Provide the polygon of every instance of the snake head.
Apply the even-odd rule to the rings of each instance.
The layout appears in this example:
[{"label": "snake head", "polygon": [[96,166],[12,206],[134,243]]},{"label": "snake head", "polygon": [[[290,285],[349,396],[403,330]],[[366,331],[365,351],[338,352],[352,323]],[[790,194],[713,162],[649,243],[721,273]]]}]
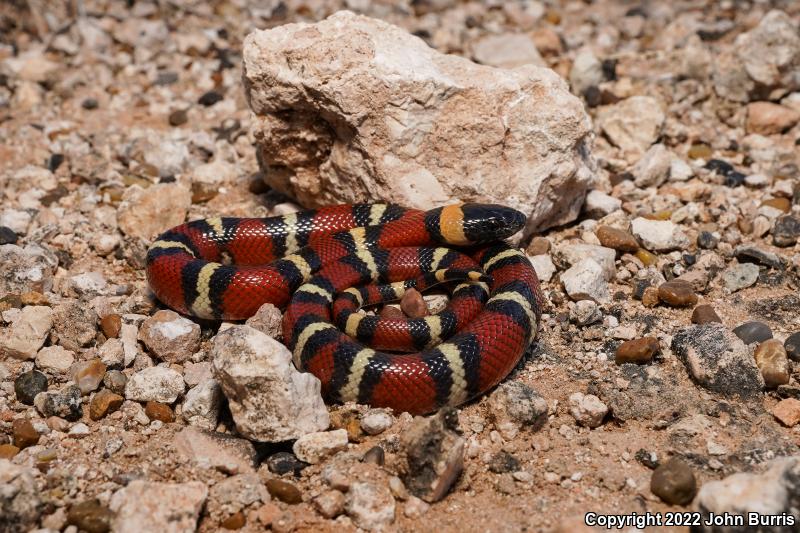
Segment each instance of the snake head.
[{"label": "snake head", "polygon": [[486,243],[507,238],[523,228],[527,219],[524,213],[510,207],[494,204],[466,203],[462,204],[446,206],[429,211],[426,217],[426,224],[432,235],[440,237],[442,242],[454,245],[469,245]]}]

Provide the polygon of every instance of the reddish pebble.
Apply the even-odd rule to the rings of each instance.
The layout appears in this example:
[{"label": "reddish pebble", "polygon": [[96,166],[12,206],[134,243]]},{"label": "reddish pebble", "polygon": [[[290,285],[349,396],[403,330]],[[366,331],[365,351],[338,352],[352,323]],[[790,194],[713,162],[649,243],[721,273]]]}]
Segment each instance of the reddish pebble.
[{"label": "reddish pebble", "polygon": [[382,308],[379,314],[380,318],[391,319],[405,319],[406,315],[402,311],[396,307],[387,305]]},{"label": "reddish pebble", "polygon": [[240,511],[230,516],[221,522],[221,526],[226,529],[233,530],[242,528],[245,525],[246,521],[244,514]]},{"label": "reddish pebble", "polygon": [[659,299],[671,306],[678,307],[684,307],[693,306],[697,303],[698,299],[691,284],[685,281],[673,280],[659,285],[658,292]]},{"label": "reddish pebble", "polygon": [[29,419],[17,419],[13,421],[12,426],[13,444],[20,449],[23,449],[37,444],[39,440],[40,436]]},{"label": "reddish pebble", "polygon": [[118,338],[120,333],[122,324],[120,315],[116,314],[110,314],[103,317],[100,321],[101,328],[106,338]]},{"label": "reddish pebble", "polygon": [[0,444],[0,459],[10,459],[14,457],[21,449],[11,444]]},{"label": "reddish pebble", "polygon": [[174,421],[174,414],[172,410],[168,405],[158,402],[152,401],[148,401],[145,407],[145,413],[150,420],[158,420],[165,423],[170,423]]},{"label": "reddish pebble", "polygon": [[550,250],[551,246],[550,242],[547,238],[541,237],[534,237],[526,250],[526,254],[532,256],[541,255],[546,254]]},{"label": "reddish pebble", "polygon": [[412,287],[406,291],[400,302],[400,309],[410,318],[421,318],[427,316],[429,312],[427,305],[423,298],[421,293]]},{"label": "reddish pebble", "polygon": [[596,236],[602,245],[619,251],[635,253],[639,248],[638,243],[633,235],[629,232],[608,226],[599,226],[595,231]]},{"label": "reddish pebble", "polygon": [[692,323],[699,324],[718,323],[722,323],[722,321],[711,305],[706,304],[702,304],[695,307],[693,311],[691,319]]},{"label": "reddish pebble", "polygon": [[645,337],[643,338],[630,340],[622,343],[615,352],[615,361],[617,364],[630,363],[646,363],[652,360],[652,358],[659,350],[659,343],[657,338],[653,337]]},{"label": "reddish pebble", "polygon": [[782,400],[772,408],[772,415],[783,424],[788,427],[792,427],[800,423],[800,400],[792,398],[788,398]]}]

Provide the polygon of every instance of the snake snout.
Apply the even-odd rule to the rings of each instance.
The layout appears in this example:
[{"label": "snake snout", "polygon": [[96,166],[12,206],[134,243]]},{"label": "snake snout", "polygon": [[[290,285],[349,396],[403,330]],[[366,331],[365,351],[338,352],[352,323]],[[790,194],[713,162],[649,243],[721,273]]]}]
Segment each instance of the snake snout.
[{"label": "snake snout", "polygon": [[469,240],[475,243],[482,243],[507,238],[523,228],[527,219],[525,214],[515,209],[505,206],[494,204],[464,204],[462,208],[464,215],[463,221],[465,234]]}]

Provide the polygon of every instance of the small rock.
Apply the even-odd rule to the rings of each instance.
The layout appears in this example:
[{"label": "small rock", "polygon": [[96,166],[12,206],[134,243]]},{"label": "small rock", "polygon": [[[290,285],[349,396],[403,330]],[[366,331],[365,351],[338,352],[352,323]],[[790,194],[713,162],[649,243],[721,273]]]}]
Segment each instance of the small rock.
[{"label": "small rock", "polygon": [[346,495],[345,511],[353,520],[358,527],[372,531],[383,529],[394,521],[395,501],[391,491],[387,486],[372,482],[357,482],[352,484]]},{"label": "small rock", "polygon": [[73,276],[69,278],[70,287],[81,297],[89,298],[103,294],[108,284],[102,273],[98,272],[87,272]]},{"label": "small rock", "polygon": [[599,302],[606,302],[610,300],[609,290],[605,272],[600,264],[593,259],[588,258],[576,263],[561,275],[561,281],[567,294],[571,299],[576,301],[586,299],[590,299]]},{"label": "small rock", "polygon": [[634,177],[634,182],[637,187],[657,187],[668,180],[673,158],[672,153],[667,149],[665,145],[659,143],[650,147],[644,155],[639,160],[633,168],[632,173]]},{"label": "small rock", "polygon": [[658,288],[654,287],[646,287],[643,292],[641,298],[642,303],[644,306],[649,308],[654,307],[659,304],[660,300],[659,295]]},{"label": "small rock", "polygon": [[124,394],[126,383],[127,385],[127,376],[119,370],[110,370],[107,371],[103,381],[106,388],[117,394]]},{"label": "small rock", "polygon": [[216,335],[211,353],[214,374],[228,400],[230,409],[238,431],[243,435],[254,440],[273,442],[295,439],[305,434],[328,429],[330,418],[320,393],[321,386],[319,380],[309,373],[298,373],[292,362],[291,354],[285,346],[263,333],[248,326],[234,326]]},{"label": "small rock", "polygon": [[548,238],[542,237],[534,237],[531,241],[526,250],[526,254],[529,256],[534,256],[547,254],[551,248],[551,244]]},{"label": "small rock", "polygon": [[400,301],[400,308],[406,316],[413,319],[428,316],[429,312],[427,305],[423,298],[421,293],[413,288],[409,288],[403,295]]},{"label": "small rock", "polygon": [[605,79],[602,63],[589,49],[581,49],[575,57],[569,75],[569,80],[574,94],[581,95],[591,87],[600,85]]},{"label": "small rock", "polygon": [[278,452],[268,457],[266,461],[268,469],[271,472],[278,475],[283,475],[291,472],[298,476],[302,470],[308,466],[308,463],[299,460],[293,453],[287,452]]},{"label": "small rock", "polygon": [[697,303],[698,299],[691,284],[687,282],[678,280],[673,280],[662,284],[658,288],[658,296],[660,300],[671,306],[678,307],[686,307],[693,306]]},{"label": "small rock", "polygon": [[772,331],[766,323],[755,321],[750,321],[741,324],[733,329],[733,333],[738,337],[746,344],[760,343],[770,339],[773,337]]},{"label": "small rock", "polygon": [[789,365],[789,361],[785,350],[781,342],[776,339],[770,339],[759,344],[754,353],[756,364],[760,370],[767,388],[775,388],[780,385],[789,383],[790,376]]},{"label": "small rock", "polygon": [[236,474],[252,471],[256,463],[256,451],[252,443],[247,440],[227,435],[199,429],[192,426],[188,426],[175,436],[175,447],[177,451],[201,467],[206,468],[214,468],[228,474]]},{"label": "small rock", "polygon": [[780,134],[794,126],[800,119],[800,112],[784,106],[770,102],[760,101],[762,102],[753,102],[747,105],[747,117],[745,127],[747,132],[766,135]]},{"label": "small rock", "polygon": [[430,508],[430,504],[414,496],[409,496],[406,502],[403,513],[407,517],[413,519],[419,518],[427,512]]},{"label": "small rock", "polygon": [[140,327],[138,337],[156,357],[164,361],[172,363],[180,363],[191,357],[199,348],[201,330],[200,326],[170,310],[160,310],[144,321]]},{"label": "small rock", "polygon": [[[748,512],[758,511],[762,521],[767,516],[793,516],[797,507],[797,496],[800,491],[800,458],[796,456],[784,457],[766,463],[764,473],[736,473],[717,481],[707,481],[698,492],[695,502],[698,510],[704,514],[703,522],[710,512],[718,516],[734,515],[747,516]],[[766,526],[758,529],[771,532],[792,531],[795,526]],[[713,531],[709,526],[701,530],[708,533]],[[742,531],[753,530],[746,527]]]},{"label": "small rock", "polygon": [[703,249],[712,250],[716,248],[720,240],[718,236],[711,232],[707,231],[701,231],[698,235],[697,240],[697,244],[699,248]]},{"label": "small rock", "polygon": [[[622,201],[599,190],[592,190],[587,193],[583,209],[586,215],[593,218],[601,218],[610,214],[620,209],[622,205]],[[538,255],[533,253],[528,251],[531,255]]]},{"label": "small rock", "polygon": [[800,237],[800,217],[793,215],[785,215],[777,218],[772,231],[773,237],[773,242],[776,246],[785,247],[794,246]]},{"label": "small rock", "polygon": [[[234,475],[214,484],[211,488],[207,508],[207,513],[212,516],[227,516],[226,523],[241,524],[236,528],[244,526],[244,510],[250,507],[271,500],[268,491],[257,474],[251,472]],[[229,518],[238,514],[243,518],[233,521]]]},{"label": "small rock", "polygon": [[49,346],[41,349],[36,356],[36,366],[41,369],[53,373],[65,373],[71,367],[74,362],[74,352],[67,350],[60,346]]},{"label": "small rock", "polygon": [[721,276],[723,284],[731,293],[751,286],[757,282],[759,274],[759,267],[751,263],[742,263],[733,265],[724,271]]},{"label": "small rock", "polygon": [[198,103],[206,107],[210,107],[223,99],[223,95],[216,91],[206,91],[198,100]]},{"label": "small rock", "polygon": [[75,363],[72,368],[71,373],[72,378],[76,385],[80,388],[81,392],[85,395],[97,389],[102,382],[107,369],[105,365],[98,359]]},{"label": "small rock", "polygon": [[30,420],[26,418],[22,418],[20,419],[15,419],[12,423],[12,431],[13,445],[17,447],[21,450],[37,444],[40,438],[40,434],[36,430]]},{"label": "small rock", "polygon": [[647,250],[661,252],[687,248],[689,244],[689,240],[679,226],[668,220],[652,220],[641,217],[637,217],[632,222],[631,229],[633,234],[642,244]]},{"label": "small rock", "polygon": [[498,474],[514,472],[518,471],[520,468],[519,460],[509,453],[504,451],[499,451],[491,456],[488,465],[489,471]]},{"label": "small rock", "polygon": [[0,356],[8,356],[20,359],[33,359],[44,343],[53,325],[53,310],[46,306],[25,306],[10,327],[3,330],[0,336]]},{"label": "small rock", "polygon": [[213,379],[207,379],[187,392],[182,408],[182,417],[191,425],[209,430],[216,429],[222,402],[222,392],[218,382]]},{"label": "small rock", "polygon": [[669,177],[669,182],[685,182],[694,176],[694,172],[691,166],[683,160],[677,157],[672,159],[670,164]]},{"label": "small rock", "polygon": [[200,513],[208,495],[208,490],[204,482],[194,481],[183,483],[168,483],[134,480],[113,495],[110,502],[110,508],[115,514],[112,524],[112,530],[116,533],[140,533],[144,531],[163,531],[186,532],[195,531]]},{"label": "small rock", "polygon": [[271,496],[281,501],[292,505],[302,503],[302,495],[299,489],[293,484],[289,482],[274,478],[271,478],[266,481],[266,486],[268,491]]},{"label": "small rock", "polygon": [[282,338],[282,320],[283,316],[280,310],[271,303],[264,303],[258,310],[255,315],[246,320],[245,324],[253,328],[266,334],[274,339],[278,339]]},{"label": "small rock", "polygon": [[647,96],[632,96],[618,103],[599,108],[596,119],[597,124],[613,145],[619,147],[623,152],[636,156],[643,154],[659,137],[665,116],[660,104],[655,98]]},{"label": "small rock", "polygon": [[650,491],[667,503],[673,505],[686,505],[691,502],[697,492],[697,486],[694,474],[690,466],[680,459],[673,457],[655,469],[651,477]]},{"label": "small rock", "polygon": [[591,300],[579,300],[570,310],[570,319],[577,324],[583,326],[602,320],[602,312],[597,304]]},{"label": "small rock", "polygon": [[123,397],[106,389],[104,389],[95,394],[90,402],[89,411],[89,415],[92,420],[100,420],[108,414],[113,412],[119,409],[124,401]]},{"label": "small rock", "polygon": [[114,515],[109,508],[102,504],[96,499],[91,500],[86,500],[71,506],[67,515],[67,524],[77,527],[80,530],[90,533],[107,533],[110,529],[112,520]]},{"label": "small rock", "polygon": [[126,399],[143,402],[154,401],[169,404],[173,403],[185,391],[185,384],[180,373],[169,368],[157,366],[143,369],[131,375],[128,380],[125,389],[125,395]]},{"label": "small rock", "polygon": [[18,237],[15,231],[10,228],[6,226],[0,226],[0,245],[12,244],[16,244],[18,240]]},{"label": "small rock", "polygon": [[231,530],[235,530],[240,529],[246,524],[246,518],[243,512],[237,510],[237,512],[229,516],[221,522],[220,521],[220,526],[225,529]]},{"label": "small rock", "polygon": [[360,424],[362,430],[369,435],[377,435],[384,432],[391,427],[394,421],[393,417],[387,412],[381,409],[372,409],[366,413],[361,419]]},{"label": "small rock", "polygon": [[16,465],[5,459],[0,459],[0,509],[2,513],[4,532],[13,533],[24,533],[35,529],[42,513],[44,504],[40,496],[43,492],[37,483],[37,471],[31,468]]},{"label": "small rock", "polygon": [[651,361],[653,357],[660,349],[658,339],[654,337],[643,337],[645,338],[636,339],[624,342],[618,347],[615,353],[615,362],[618,364],[631,363],[646,363]]},{"label": "small rock", "polygon": [[188,122],[188,115],[187,110],[183,109],[179,109],[171,112],[168,117],[168,123],[172,126],[179,126],[184,124]]},{"label": "small rock", "polygon": [[448,492],[462,471],[465,440],[457,431],[458,427],[457,411],[451,408],[443,408],[435,415],[428,417],[417,416],[400,436],[404,462],[402,480],[408,490],[413,494],[429,503],[441,500]]},{"label": "small rock", "polygon": [[175,417],[171,408],[166,404],[155,401],[147,401],[145,408],[145,415],[151,420],[157,420],[166,423],[170,423],[174,422]]},{"label": "small rock", "polygon": [[0,444],[0,460],[12,459],[15,456],[20,452],[19,448],[11,444]]},{"label": "small rock", "polygon": [[788,336],[784,343],[784,347],[787,353],[788,357],[794,361],[800,361],[800,331]]},{"label": "small rock", "polygon": [[383,466],[385,462],[385,454],[384,449],[380,446],[372,446],[364,455],[362,459],[363,462],[366,463],[376,464],[380,466]]},{"label": "small rock", "polygon": [[118,222],[120,230],[128,236],[149,240],[153,238],[165,229],[183,223],[191,203],[191,192],[188,186],[177,183],[160,183],[144,189],[138,185],[134,185],[126,189],[118,209]]},{"label": "small rock", "polygon": [[60,344],[65,348],[76,352],[82,348],[89,345],[95,341],[96,333],[97,314],[90,306],[82,304],[76,301],[69,301],[58,305],[53,310],[53,316],[54,330]]},{"label": "small rock", "polygon": [[322,493],[313,500],[314,507],[324,518],[331,519],[335,518],[343,513],[346,499],[344,494],[337,490],[331,490]]},{"label": "small rock", "polygon": [[709,323],[681,328],[673,338],[671,347],[673,352],[684,365],[693,381],[710,390],[728,396],[736,396],[744,398],[754,398],[760,395],[764,385],[763,379],[746,345],[736,336],[721,324]]},{"label": "small rock", "polygon": [[33,405],[36,395],[47,390],[48,384],[47,378],[44,373],[32,370],[21,374],[14,380],[14,389],[18,401],[27,405]]},{"label": "small rock", "polygon": [[570,413],[578,424],[591,428],[599,427],[608,412],[608,407],[596,396],[591,394],[585,395],[579,392],[569,395]]},{"label": "small rock", "polygon": [[639,248],[638,242],[629,232],[608,226],[601,225],[594,231],[601,244],[605,247],[611,248],[618,251],[635,253]]},{"label": "small rock", "polygon": [[123,368],[125,365],[125,348],[123,343],[120,339],[114,338],[110,338],[102,344],[98,350],[98,355],[102,364],[106,365],[106,368],[119,369]]},{"label": "small rock", "polygon": [[343,429],[338,429],[331,431],[326,431],[306,434],[298,438],[295,442],[292,449],[295,455],[301,460],[311,464],[315,464],[332,455],[347,448],[348,440],[347,430]]},{"label": "small rock", "polygon": [[691,319],[692,323],[697,324],[722,323],[722,321],[712,306],[707,304],[702,304],[695,307],[693,311]]},{"label": "small rock", "polygon": [[71,421],[76,421],[80,419],[82,415],[81,398],[81,391],[76,385],[68,385],[57,392],[43,392],[37,395],[34,399],[34,405],[41,415],[46,417],[55,416]]},{"label": "small rock", "polygon": [[106,338],[110,339],[119,337],[122,324],[121,317],[119,314],[110,314],[101,318],[100,323],[101,329]]},{"label": "small rock", "polygon": [[783,267],[783,264],[780,257],[776,254],[767,251],[753,245],[739,245],[734,250],[734,256],[741,262],[749,262],[754,261],[760,264],[773,268],[779,269]]},{"label": "small rock", "polygon": [[777,403],[772,409],[773,416],[783,424],[788,427],[793,427],[799,423],[800,423],[800,400],[793,398],[786,398]]},{"label": "small rock", "polygon": [[529,64],[543,66],[544,62],[530,36],[524,33],[503,33],[494,35],[490,34],[478,39],[472,46],[472,55],[476,62],[483,64],[506,69],[510,69]]},{"label": "small rock", "polygon": [[488,397],[489,413],[496,427],[501,427],[507,424],[511,424],[520,429],[530,429],[535,430],[541,428],[547,420],[548,408],[546,400],[533,388],[519,381],[506,381],[495,389]]},{"label": "small rock", "polygon": [[536,255],[532,256],[527,256],[536,273],[539,280],[544,283],[549,282],[557,270],[549,255]]}]

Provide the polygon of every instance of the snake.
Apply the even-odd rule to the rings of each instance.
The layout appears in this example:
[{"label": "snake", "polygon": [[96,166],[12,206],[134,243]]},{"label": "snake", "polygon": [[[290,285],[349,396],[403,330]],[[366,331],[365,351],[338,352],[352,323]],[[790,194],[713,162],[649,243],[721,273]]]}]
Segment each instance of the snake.
[{"label": "snake", "polygon": [[[458,406],[492,389],[511,372],[536,338],[543,302],[538,278],[526,254],[504,241],[525,226],[526,216],[516,209],[496,204],[462,203],[423,210],[382,203],[337,205],[265,218],[214,217],[185,223],[160,234],[146,251],[146,279],[157,298],[175,311],[202,319],[242,320],[252,316],[267,302],[283,310],[282,334],[296,367],[318,377],[324,397],[332,403],[356,402],[413,414],[427,414],[445,406]],[[411,289],[424,290],[441,282],[451,288],[447,308],[435,314],[416,318],[385,317],[364,311],[370,306],[397,300]]]}]

